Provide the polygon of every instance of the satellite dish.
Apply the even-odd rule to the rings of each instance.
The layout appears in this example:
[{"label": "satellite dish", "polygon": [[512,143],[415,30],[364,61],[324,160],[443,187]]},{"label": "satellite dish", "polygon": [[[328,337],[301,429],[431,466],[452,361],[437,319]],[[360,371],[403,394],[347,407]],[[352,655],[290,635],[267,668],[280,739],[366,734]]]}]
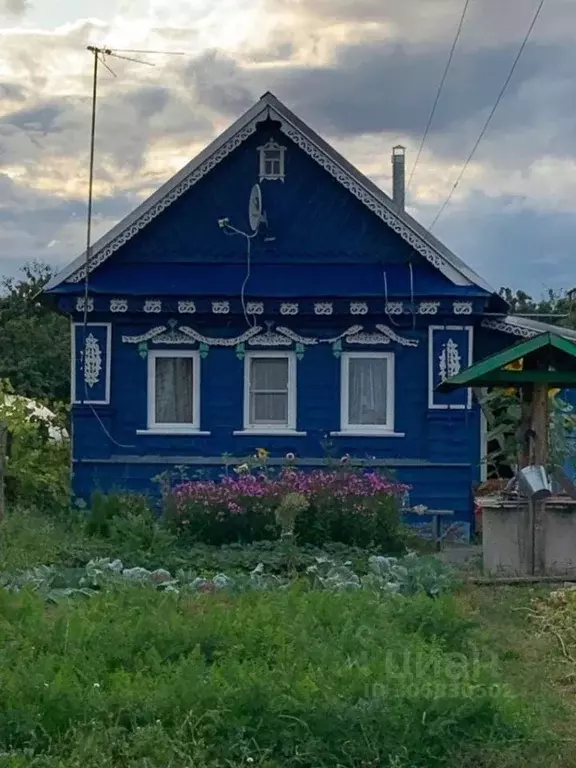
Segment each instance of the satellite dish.
[{"label": "satellite dish", "polygon": [[255,184],[252,188],[249,201],[249,223],[252,230],[256,232],[263,220],[262,209],[262,196],[261,189],[259,184]]}]

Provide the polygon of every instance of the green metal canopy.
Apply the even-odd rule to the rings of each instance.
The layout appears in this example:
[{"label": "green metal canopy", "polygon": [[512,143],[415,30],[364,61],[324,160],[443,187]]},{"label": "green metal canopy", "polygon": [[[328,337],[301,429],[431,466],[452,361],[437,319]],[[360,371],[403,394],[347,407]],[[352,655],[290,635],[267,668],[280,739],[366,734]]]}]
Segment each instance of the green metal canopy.
[{"label": "green metal canopy", "polygon": [[[525,387],[531,384],[544,384],[552,388],[561,388],[576,387],[576,344],[553,332],[546,332],[531,339],[517,343],[500,352],[474,364],[456,375],[447,379],[437,386],[438,391],[449,392],[462,387]],[[524,361],[522,370],[510,370],[506,367],[520,360]]]}]

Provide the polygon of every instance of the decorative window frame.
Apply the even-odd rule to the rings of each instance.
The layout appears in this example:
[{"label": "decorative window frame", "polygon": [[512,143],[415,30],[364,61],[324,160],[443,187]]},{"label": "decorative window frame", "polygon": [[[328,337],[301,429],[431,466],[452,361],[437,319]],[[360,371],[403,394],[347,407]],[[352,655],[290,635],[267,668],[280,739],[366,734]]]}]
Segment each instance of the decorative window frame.
[{"label": "decorative window frame", "polygon": [[[342,353],[341,359],[340,414],[340,431],[331,433],[332,435],[353,436],[394,436],[403,437],[405,433],[398,433],[394,431],[395,412],[395,354],[391,352],[375,352],[371,351],[361,352],[353,352],[347,351]],[[381,425],[350,424],[349,419],[349,366],[350,360],[368,358],[386,359],[388,361],[387,376],[387,422],[385,426]]]},{"label": "decorative window frame", "polygon": [[[297,431],[297,359],[295,351],[247,351],[244,357],[244,388],[243,411],[243,430],[234,432],[233,435],[305,435],[306,433]],[[288,416],[287,423],[284,427],[277,424],[250,424],[250,373],[252,360],[260,358],[280,358],[288,360]]]},{"label": "decorative window frame", "polygon": [[430,325],[428,331],[428,410],[470,410],[472,406],[472,388],[468,388],[467,398],[465,404],[434,403],[434,396],[435,391],[434,384],[434,366],[436,361],[434,359],[434,331],[455,331],[459,332],[466,331],[468,335],[468,360],[462,367],[466,368],[473,363],[473,338],[474,326],[448,325]]},{"label": "decorative window frame", "polygon": [[[285,177],[285,157],[286,147],[279,144],[272,138],[267,143],[258,147],[259,159],[259,181],[268,180],[279,180],[284,181]],[[279,173],[268,173],[266,170],[266,151],[272,151],[279,152]]]},{"label": "decorative window frame", "polygon": [[77,383],[76,376],[77,353],[76,340],[76,328],[85,326],[83,322],[71,322],[71,401],[72,405],[110,405],[111,389],[111,365],[112,343],[112,324],[103,322],[99,323],[92,322],[87,324],[87,329],[95,327],[106,328],[105,366],[104,374],[105,378],[105,398],[100,400],[83,399],[77,399],[76,394]]},{"label": "decorative window frame", "polygon": [[[198,350],[170,350],[149,350],[147,360],[147,430],[138,430],[138,434],[186,434],[190,435],[209,434],[200,430],[201,398],[201,358]],[[156,422],[155,406],[156,396],[156,360],[160,358],[180,358],[193,358],[193,422],[189,424]]]}]

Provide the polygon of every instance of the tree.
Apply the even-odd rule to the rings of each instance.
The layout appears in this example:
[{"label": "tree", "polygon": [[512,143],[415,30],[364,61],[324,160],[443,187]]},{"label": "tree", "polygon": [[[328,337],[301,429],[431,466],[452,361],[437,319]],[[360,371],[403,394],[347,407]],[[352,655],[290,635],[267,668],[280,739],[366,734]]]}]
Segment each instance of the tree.
[{"label": "tree", "polygon": [[1,293],[0,298],[0,379],[8,380],[16,393],[35,399],[63,402],[68,402],[70,395],[70,325],[68,319],[42,304],[38,298],[38,293],[54,273],[50,266],[39,262],[33,262],[23,266],[19,278],[4,278],[0,280]]},{"label": "tree", "polygon": [[503,287],[499,292],[501,297],[505,299],[510,306],[510,314],[526,315],[534,315],[533,319],[540,320],[555,325],[572,328],[576,328],[576,302],[570,299],[567,293],[549,290],[545,296],[537,301],[523,291],[513,291],[509,288]]}]

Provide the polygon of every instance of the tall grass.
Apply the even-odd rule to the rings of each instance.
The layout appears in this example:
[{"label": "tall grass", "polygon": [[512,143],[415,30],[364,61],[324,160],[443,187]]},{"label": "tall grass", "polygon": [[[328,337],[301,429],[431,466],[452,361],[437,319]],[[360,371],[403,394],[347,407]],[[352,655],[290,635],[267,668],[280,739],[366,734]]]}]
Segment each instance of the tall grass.
[{"label": "tall grass", "polygon": [[[497,671],[474,657],[472,624],[459,617],[452,599],[379,599],[361,593],[329,595],[296,587],[286,593],[195,596],[160,594],[140,588],[107,593],[85,602],[63,603],[49,609],[33,594],[0,592],[2,694],[0,698],[0,744],[6,766],[41,766],[45,768],[128,768],[256,766],[263,768],[323,768],[373,766],[407,767],[513,765],[513,761],[536,756],[546,741],[529,712],[498,681]],[[489,763],[496,754],[507,763]]]}]

